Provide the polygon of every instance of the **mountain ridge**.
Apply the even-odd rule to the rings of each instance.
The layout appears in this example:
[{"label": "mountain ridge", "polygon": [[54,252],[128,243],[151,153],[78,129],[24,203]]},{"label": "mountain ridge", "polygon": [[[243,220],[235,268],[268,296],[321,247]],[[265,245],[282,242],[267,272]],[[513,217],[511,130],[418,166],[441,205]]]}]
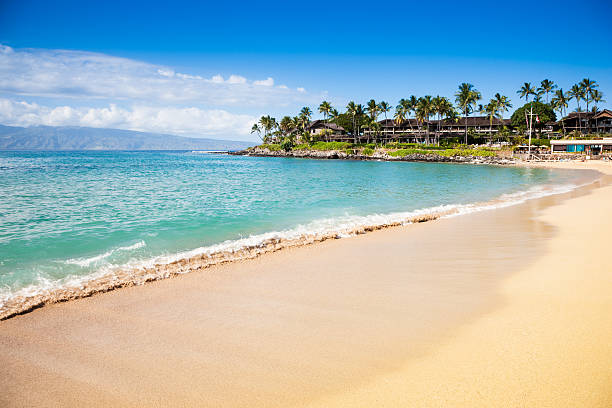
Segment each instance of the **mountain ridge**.
[{"label": "mountain ridge", "polygon": [[203,138],[194,138],[164,134],[107,128],[99,128],[68,126],[43,126],[23,127],[0,125],[0,150],[241,150],[257,143]]}]

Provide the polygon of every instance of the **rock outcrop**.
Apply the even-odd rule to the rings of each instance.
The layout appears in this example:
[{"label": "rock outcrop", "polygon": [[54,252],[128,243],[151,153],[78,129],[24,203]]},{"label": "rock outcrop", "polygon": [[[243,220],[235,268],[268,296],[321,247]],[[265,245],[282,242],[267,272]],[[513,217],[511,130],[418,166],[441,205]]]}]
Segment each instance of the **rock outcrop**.
[{"label": "rock outcrop", "polygon": [[403,156],[394,156],[390,155],[385,151],[376,151],[370,156],[359,153],[348,153],[344,151],[335,150],[325,151],[311,150],[273,151],[266,148],[255,147],[249,149],[231,153],[235,155],[240,155],[264,157],[287,157],[302,158],[325,159],[364,160],[400,161],[419,162],[447,162],[473,164],[484,164],[507,165],[516,163],[515,159],[492,156],[464,156],[460,155],[450,156],[445,156],[433,153],[429,154],[414,153]]}]

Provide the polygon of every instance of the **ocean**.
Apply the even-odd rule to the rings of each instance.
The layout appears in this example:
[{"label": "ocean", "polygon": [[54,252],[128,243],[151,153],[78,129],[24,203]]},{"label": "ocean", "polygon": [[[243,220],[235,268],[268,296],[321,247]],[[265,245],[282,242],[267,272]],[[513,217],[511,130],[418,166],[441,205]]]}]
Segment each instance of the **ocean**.
[{"label": "ocean", "polygon": [[451,216],[519,203],[531,198],[568,191],[576,186],[575,172],[545,169],[458,164],[263,158],[182,152],[0,152],[0,308],[38,296],[50,296],[55,291],[71,287],[73,294],[100,276],[122,281],[140,269],[205,255],[236,254],[242,249],[260,247],[272,241],[299,240],[306,236],[349,237],[362,227],[411,222],[415,217],[432,214]]}]

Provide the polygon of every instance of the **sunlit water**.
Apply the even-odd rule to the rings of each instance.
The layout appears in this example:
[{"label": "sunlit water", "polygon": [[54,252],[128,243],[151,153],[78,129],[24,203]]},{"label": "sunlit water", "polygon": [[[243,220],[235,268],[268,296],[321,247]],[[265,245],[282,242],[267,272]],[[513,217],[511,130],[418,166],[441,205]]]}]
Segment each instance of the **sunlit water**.
[{"label": "sunlit water", "polygon": [[401,214],[438,207],[485,202],[499,198],[508,203],[555,192],[550,186],[572,186],[573,172],[506,167],[445,164],[263,158],[195,154],[183,152],[0,152],[0,302],[20,290],[60,285],[69,277],[87,276],[103,270],[167,255],[175,255],[221,243],[229,248],[240,244],[250,237],[252,243],[272,232],[279,236],[295,236],[312,231],[332,231],[343,226],[384,222]]}]

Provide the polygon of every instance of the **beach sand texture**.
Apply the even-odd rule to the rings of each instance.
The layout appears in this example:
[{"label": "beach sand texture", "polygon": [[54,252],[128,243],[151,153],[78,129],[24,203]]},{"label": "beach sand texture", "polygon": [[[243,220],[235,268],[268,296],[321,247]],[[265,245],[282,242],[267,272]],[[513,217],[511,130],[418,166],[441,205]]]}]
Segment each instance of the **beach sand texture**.
[{"label": "beach sand texture", "polygon": [[[0,323],[0,406],[149,406],[280,407],[465,406],[612,407],[612,270],[609,253],[612,230],[612,186],[606,185],[528,202],[518,206],[373,232],[365,235],[276,252],[254,260],[218,266],[172,279],[51,306]],[[612,167],[604,163],[561,163],[557,166],[590,167],[612,175]]]}]

